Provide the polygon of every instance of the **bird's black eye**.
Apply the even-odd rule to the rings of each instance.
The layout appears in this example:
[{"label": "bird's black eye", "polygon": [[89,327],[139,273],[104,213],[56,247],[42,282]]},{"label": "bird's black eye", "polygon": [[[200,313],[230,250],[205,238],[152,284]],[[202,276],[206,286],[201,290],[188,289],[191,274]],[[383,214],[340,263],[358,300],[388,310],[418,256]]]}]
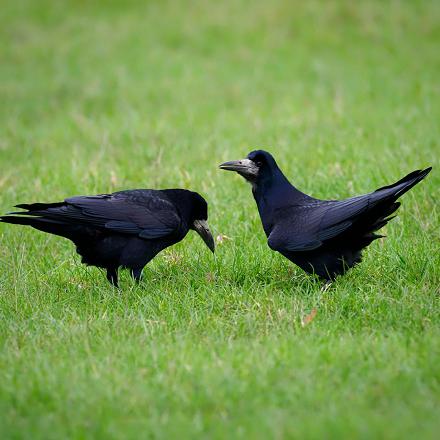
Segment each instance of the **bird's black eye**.
[{"label": "bird's black eye", "polygon": [[263,164],[262,161],[257,161],[255,162],[257,166],[258,167],[260,168]]}]

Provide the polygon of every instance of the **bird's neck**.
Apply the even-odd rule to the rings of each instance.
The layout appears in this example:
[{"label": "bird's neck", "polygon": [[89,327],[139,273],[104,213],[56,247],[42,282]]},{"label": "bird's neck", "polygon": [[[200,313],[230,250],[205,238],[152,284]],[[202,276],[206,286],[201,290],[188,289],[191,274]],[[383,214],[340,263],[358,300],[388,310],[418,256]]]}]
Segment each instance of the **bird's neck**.
[{"label": "bird's neck", "polygon": [[278,206],[285,201],[289,200],[297,194],[301,194],[289,181],[278,167],[274,167],[271,172],[263,176],[254,183],[252,187],[254,197],[257,203],[271,204],[275,204]]},{"label": "bird's neck", "polygon": [[270,233],[272,227],[274,211],[284,207],[299,204],[306,196],[292,185],[284,175],[279,168],[275,168],[270,175],[266,176],[254,183],[252,189],[253,193],[263,225],[263,227],[267,235]]}]

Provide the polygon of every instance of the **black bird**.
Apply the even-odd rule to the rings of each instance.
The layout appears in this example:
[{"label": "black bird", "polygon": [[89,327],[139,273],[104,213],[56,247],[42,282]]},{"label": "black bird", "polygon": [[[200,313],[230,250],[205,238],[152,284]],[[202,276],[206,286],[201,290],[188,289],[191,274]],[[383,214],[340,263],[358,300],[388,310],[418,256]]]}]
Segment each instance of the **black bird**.
[{"label": "black bird", "polygon": [[13,212],[8,215],[0,217],[0,221],[31,226],[39,230],[67,238],[74,242],[78,253],[82,256],[82,263],[106,269],[109,282],[118,287],[118,267],[129,268],[133,277],[136,281],[140,280],[144,266],[162,250],[182,240],[191,228],[197,232],[212,252],[214,252],[214,240],[207,223],[208,213],[208,205],[204,198],[195,192],[182,189],[153,190],[149,189],[137,189],[93,196],[78,196],[65,199],[64,202],[23,204],[15,206],[28,211]]},{"label": "black bird", "polygon": [[222,163],[220,169],[235,171],[251,183],[253,193],[270,248],[279,252],[307,272],[316,274],[329,282],[361,261],[361,250],[381,236],[374,233],[392,219],[391,215],[399,208],[400,204],[397,199],[419,182],[430,172],[431,168],[415,171],[393,184],[385,186],[367,194],[343,200],[320,200],[306,195],[293,186],[283,174],[271,154],[265,151],[259,150],[250,153],[246,159]]}]

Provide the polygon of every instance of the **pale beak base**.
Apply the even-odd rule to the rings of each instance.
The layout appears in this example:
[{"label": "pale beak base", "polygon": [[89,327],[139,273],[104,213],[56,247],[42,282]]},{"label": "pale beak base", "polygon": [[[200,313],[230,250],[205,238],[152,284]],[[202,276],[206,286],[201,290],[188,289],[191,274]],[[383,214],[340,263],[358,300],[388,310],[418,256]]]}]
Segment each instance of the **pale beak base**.
[{"label": "pale beak base", "polygon": [[219,168],[225,170],[234,171],[238,173],[244,177],[248,179],[255,179],[258,175],[259,168],[257,166],[252,160],[248,159],[244,159],[240,160],[226,162],[220,165]]}]

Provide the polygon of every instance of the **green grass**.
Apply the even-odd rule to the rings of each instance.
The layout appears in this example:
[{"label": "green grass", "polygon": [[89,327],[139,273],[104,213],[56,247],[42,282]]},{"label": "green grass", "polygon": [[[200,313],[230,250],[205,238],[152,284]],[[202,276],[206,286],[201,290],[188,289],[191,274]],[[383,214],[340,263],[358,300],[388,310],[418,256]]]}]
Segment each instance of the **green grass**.
[{"label": "green grass", "polygon": [[[232,238],[219,245],[214,259],[195,233],[154,260],[146,269],[143,283],[138,287],[124,273],[120,292],[111,288],[99,270],[82,266],[70,242],[29,229],[0,224],[0,438],[10,438],[336,438],[437,438],[439,430],[440,380],[439,288],[440,284],[439,184],[440,94],[439,83],[440,5],[438,1],[293,2],[287,1],[158,2],[3,1],[0,28],[0,210],[7,213],[16,202],[56,201],[70,195],[102,193],[129,187],[186,187],[200,192],[209,200],[211,229]],[[256,146],[270,150],[293,183],[315,197],[338,198],[366,192],[398,179],[414,169],[434,165],[431,175],[404,197],[400,214],[386,229],[387,238],[367,249],[363,263],[323,293],[320,284],[267,247],[249,186],[237,176],[216,169],[222,161],[241,158]],[[301,321],[315,308],[316,318],[303,328]]]}]

